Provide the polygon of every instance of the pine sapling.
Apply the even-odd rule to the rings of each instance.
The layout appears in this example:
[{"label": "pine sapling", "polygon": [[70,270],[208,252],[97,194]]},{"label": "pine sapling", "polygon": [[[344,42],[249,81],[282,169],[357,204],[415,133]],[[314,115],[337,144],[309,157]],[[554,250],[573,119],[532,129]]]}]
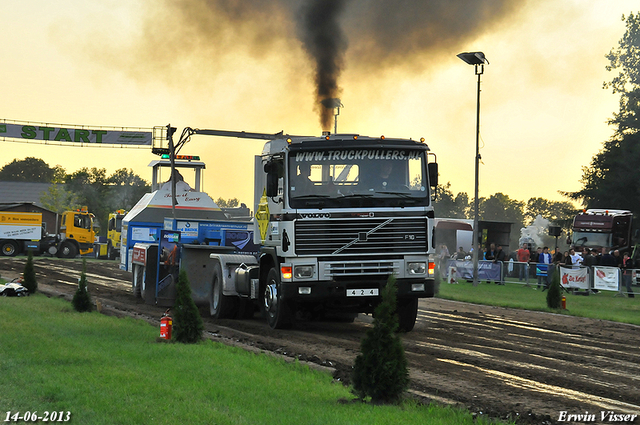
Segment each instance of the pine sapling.
[{"label": "pine sapling", "polygon": [[35,271],[33,261],[33,255],[31,250],[29,250],[28,255],[27,261],[24,268],[23,273],[23,280],[22,284],[29,292],[31,294],[35,293],[37,289],[37,284]]},{"label": "pine sapling", "polygon": [[561,309],[562,289],[560,282],[560,267],[556,266],[552,276],[552,280],[548,291],[546,299],[548,308],[553,309]]},{"label": "pine sapling", "polygon": [[356,357],[352,376],[354,391],[360,398],[371,397],[371,402],[377,404],[398,402],[409,384],[408,366],[401,340],[397,332],[399,326],[398,319],[395,313],[397,304],[396,295],[397,289],[394,276],[390,276],[386,286],[382,291],[382,301],[376,308],[374,313],[373,328],[369,329],[361,342],[361,354]]},{"label": "pine sapling", "polygon": [[176,298],[173,310],[173,335],[175,340],[182,343],[196,343],[201,340],[204,327],[201,315],[191,295],[191,290],[186,271],[181,269],[176,286]]},{"label": "pine sapling", "polygon": [[77,291],[74,295],[72,302],[74,309],[79,312],[91,312],[93,307],[89,293],[87,289],[86,268],[86,259],[83,258],[83,262],[82,271],[79,282]]}]

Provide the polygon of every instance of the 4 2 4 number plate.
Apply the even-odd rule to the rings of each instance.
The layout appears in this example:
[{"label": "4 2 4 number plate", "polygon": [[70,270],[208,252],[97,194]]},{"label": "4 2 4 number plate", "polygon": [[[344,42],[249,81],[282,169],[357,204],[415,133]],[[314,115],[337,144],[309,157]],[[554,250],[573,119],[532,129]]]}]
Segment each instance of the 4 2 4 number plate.
[{"label": "4 2 4 number plate", "polygon": [[379,292],[378,288],[368,288],[364,289],[347,289],[346,294],[346,296],[351,297],[357,297],[364,296],[362,297],[371,296],[378,296]]}]

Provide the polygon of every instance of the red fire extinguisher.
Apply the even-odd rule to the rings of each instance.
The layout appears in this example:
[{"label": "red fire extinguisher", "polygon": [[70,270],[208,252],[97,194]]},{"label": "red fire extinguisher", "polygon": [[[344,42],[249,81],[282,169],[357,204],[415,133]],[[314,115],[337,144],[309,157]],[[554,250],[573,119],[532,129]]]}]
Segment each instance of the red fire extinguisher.
[{"label": "red fire extinguisher", "polygon": [[161,319],[160,326],[160,337],[164,339],[170,340],[172,333],[172,319],[169,315],[170,309],[167,309],[163,315]]}]

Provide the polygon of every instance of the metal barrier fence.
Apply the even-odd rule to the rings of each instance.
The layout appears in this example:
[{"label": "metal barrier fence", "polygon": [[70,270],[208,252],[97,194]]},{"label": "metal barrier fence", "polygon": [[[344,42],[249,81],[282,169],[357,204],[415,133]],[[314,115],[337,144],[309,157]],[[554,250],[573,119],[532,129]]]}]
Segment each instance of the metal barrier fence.
[{"label": "metal barrier fence", "polygon": [[[569,266],[531,262],[527,263],[512,261],[505,262],[499,261],[480,260],[478,267],[479,281],[485,281],[489,283],[504,284],[505,282],[522,284],[529,286],[534,285],[538,288],[545,288],[549,286],[555,269],[559,267],[560,271],[561,286],[566,290],[576,293],[583,291],[587,294],[599,291],[615,291],[621,296],[634,296],[633,286],[637,286],[636,275],[638,269],[627,269],[623,270],[617,267],[597,266]],[[473,264],[471,260],[464,260],[446,259],[440,266],[441,279],[447,283],[456,283],[460,280],[473,281]]]}]

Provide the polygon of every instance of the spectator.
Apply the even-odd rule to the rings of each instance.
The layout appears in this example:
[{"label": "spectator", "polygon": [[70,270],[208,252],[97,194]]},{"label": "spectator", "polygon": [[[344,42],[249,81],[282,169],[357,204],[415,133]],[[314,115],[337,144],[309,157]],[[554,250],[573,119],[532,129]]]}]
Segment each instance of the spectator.
[{"label": "spectator", "polygon": [[[486,252],[484,258],[487,261],[494,261],[495,259],[496,253],[495,244],[491,243],[489,248]],[[491,279],[490,281],[488,278],[487,283],[491,283]]]},{"label": "spectator", "polygon": [[543,291],[548,289],[547,279],[548,271],[548,266],[552,260],[551,255],[548,251],[548,247],[545,246],[542,250],[542,253],[539,255],[538,262],[536,269],[536,273],[538,278],[538,288],[543,287]]},{"label": "spectator", "polygon": [[562,264],[564,261],[564,257],[563,253],[558,250],[557,249],[553,257],[553,263],[556,264]]},{"label": "spectator", "polygon": [[632,290],[632,273],[634,266],[633,261],[630,257],[628,252],[625,252],[623,256],[622,263],[621,268],[622,266],[623,274],[622,278],[625,286],[628,297],[633,298],[634,294]]},{"label": "spectator", "polygon": [[617,249],[613,251],[613,255],[616,261],[616,263],[617,267],[621,267],[623,259],[620,255],[619,249],[618,251]]},{"label": "spectator", "polygon": [[586,248],[584,254],[582,265],[587,267],[591,267],[596,264],[596,257],[595,257],[590,249]]},{"label": "spectator", "polygon": [[506,255],[504,251],[503,250],[501,245],[498,245],[494,259],[494,263],[495,263],[499,265],[500,274],[500,280],[494,283],[501,285],[504,285],[503,278],[503,271],[504,263],[506,259]]},{"label": "spectator", "polygon": [[485,260],[492,261],[495,259],[496,251],[495,244],[493,243],[491,243],[489,249],[486,251],[485,256]]},{"label": "spectator", "polygon": [[601,266],[616,267],[617,267],[617,262],[615,258],[606,248],[602,248],[602,254],[599,265]]},{"label": "spectator", "polygon": [[446,244],[441,244],[440,249],[439,255],[441,275],[444,274],[447,266],[447,263],[450,257],[450,254],[448,248]]},{"label": "spectator", "polygon": [[466,256],[466,254],[463,248],[464,247],[459,247],[459,250],[457,251],[455,259],[458,260],[464,260]]},{"label": "spectator", "polygon": [[521,264],[518,264],[519,272],[519,280],[521,281],[525,280],[526,272],[526,268],[527,270],[526,263],[530,261],[531,254],[526,243],[524,243],[521,248],[517,250],[516,255],[517,253],[517,261]]},{"label": "spectator", "polygon": [[576,268],[580,268],[576,266],[578,266],[582,263],[583,259],[583,257],[572,248],[571,250],[570,248],[570,254],[571,262],[575,269]]}]

